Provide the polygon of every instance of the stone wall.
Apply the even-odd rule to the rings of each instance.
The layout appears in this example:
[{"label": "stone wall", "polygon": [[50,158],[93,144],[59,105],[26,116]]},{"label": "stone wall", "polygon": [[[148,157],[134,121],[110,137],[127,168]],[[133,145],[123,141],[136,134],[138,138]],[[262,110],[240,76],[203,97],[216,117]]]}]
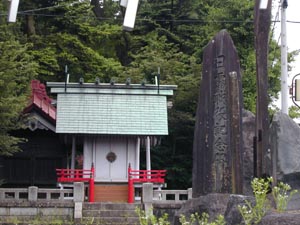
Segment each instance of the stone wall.
[{"label": "stone wall", "polygon": [[84,198],[84,183],[76,182],[73,189],[45,189],[34,186],[26,188],[0,188],[0,222],[20,221],[24,221],[40,219],[44,220],[51,219],[73,220],[75,218],[81,217],[83,211],[80,211]]},{"label": "stone wall", "polygon": [[46,219],[44,220],[50,219],[54,219],[73,220],[74,210],[74,202],[57,202],[41,201],[33,202],[18,200],[11,201],[0,201],[0,222],[17,220],[21,221],[32,220],[39,218]]}]

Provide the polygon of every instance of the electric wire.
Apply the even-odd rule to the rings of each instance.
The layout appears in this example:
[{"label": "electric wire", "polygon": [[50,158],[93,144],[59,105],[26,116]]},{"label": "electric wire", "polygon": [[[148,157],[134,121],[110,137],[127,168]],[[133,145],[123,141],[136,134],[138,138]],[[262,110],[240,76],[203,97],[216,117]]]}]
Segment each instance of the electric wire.
[{"label": "electric wire", "polygon": [[[274,33],[275,28],[276,24],[276,21],[280,20],[279,19],[280,4],[278,4],[277,11],[275,15],[274,21],[272,21],[273,26],[272,24],[271,35],[275,34]],[[273,38],[273,37],[274,36],[270,37]]]},{"label": "electric wire", "polygon": [[[254,23],[254,21],[252,20],[208,20],[186,19],[161,19],[141,18],[136,18],[136,21],[148,21],[150,20],[160,22],[171,22],[192,23],[229,23],[233,24],[246,23]],[[29,15],[43,17],[63,17],[66,15],[62,14],[52,14],[40,13],[36,13],[34,12],[40,11],[58,8],[68,6],[72,6],[79,3],[81,3],[77,1],[67,4],[61,5],[57,5],[46,7],[40,8],[21,11],[18,12],[19,15]],[[92,18],[94,18],[102,20],[123,20],[123,18],[109,17],[102,17],[88,16],[83,17],[87,19]],[[279,13],[280,5],[279,3],[275,19],[270,22],[273,23],[272,33],[274,30],[275,24],[281,21],[277,19],[279,18]],[[300,21],[294,21],[288,20],[285,22],[290,23],[300,23]],[[6,16],[9,14],[2,12],[0,12],[0,16]],[[67,17],[72,18],[76,18],[77,16],[76,15],[72,16],[70,15]]]},{"label": "electric wire", "polygon": [[[196,20],[186,19],[162,19],[142,18],[136,18],[136,21],[148,21],[167,22],[171,22],[192,23],[229,23],[233,24],[248,23],[254,23],[254,20],[200,20],[194,19]],[[18,12],[18,15],[29,15],[41,17],[63,17],[66,15],[64,14],[53,14],[35,13],[31,13],[31,11],[26,10],[28,11],[24,11]],[[90,16],[86,16],[82,18],[84,18],[88,19],[89,18],[95,18],[101,20],[123,20],[123,18],[109,17],[100,17]],[[288,23],[300,24],[300,21],[290,20],[286,20],[287,24]],[[282,22],[278,19],[275,19],[270,21],[274,24],[278,23]],[[0,16],[6,16],[9,14],[2,12],[0,12]],[[77,18],[77,16],[71,16],[70,14],[69,18]],[[272,31],[274,30],[272,27]]]},{"label": "electric wire", "polygon": [[[276,24],[276,21],[279,21],[279,14],[281,7],[280,0],[279,0],[276,14],[275,15],[274,21],[271,23],[273,23],[271,31],[270,40],[268,41],[271,41],[274,37],[274,32]],[[276,52],[277,48],[275,47],[279,46],[279,42],[281,38],[281,34],[279,34],[278,39],[276,43],[276,45],[274,45],[273,49],[273,53],[274,53],[272,61],[269,63],[269,67],[273,67],[274,65],[275,60],[277,51]]]},{"label": "electric wire", "polygon": [[57,8],[62,6],[59,5],[55,5],[57,6],[52,6],[41,8],[28,10],[22,11],[17,12],[20,13],[22,14],[23,13],[33,12],[40,11],[48,9]]},{"label": "electric wire", "polygon": [[40,8],[27,10],[23,11],[18,11],[21,13],[33,12],[38,11],[46,10],[56,8],[63,7],[69,5],[73,6],[74,4],[78,4],[81,2],[75,1],[74,2],[67,4],[61,5],[57,5],[51,6]]},{"label": "electric wire", "polygon": [[[171,22],[192,23],[229,23],[233,24],[248,23],[254,23],[254,20],[205,20],[177,19],[162,19],[142,18],[137,18],[136,21],[148,21],[167,22]],[[58,15],[60,14],[54,14],[34,13],[29,13],[26,11],[22,11],[24,12],[18,12],[19,15],[29,15],[41,17],[64,17],[65,15],[64,14]],[[100,17],[90,16],[86,16],[82,18],[84,18],[88,19],[89,18],[95,18],[101,20],[123,20],[123,18],[109,17]],[[300,21],[288,20],[285,22],[289,23],[300,24]],[[277,19],[275,20],[271,20],[271,23],[280,23],[281,21]],[[6,16],[9,14],[1,12],[0,11],[0,16]],[[73,15],[75,16],[67,16],[70,18],[77,18],[77,16]]]}]

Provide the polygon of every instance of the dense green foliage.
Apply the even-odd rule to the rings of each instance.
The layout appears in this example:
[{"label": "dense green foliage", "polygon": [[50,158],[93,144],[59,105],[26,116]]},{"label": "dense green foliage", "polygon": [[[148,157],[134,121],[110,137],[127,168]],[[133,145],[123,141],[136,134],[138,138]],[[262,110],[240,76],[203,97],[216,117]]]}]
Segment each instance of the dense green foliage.
[{"label": "dense green foliage", "polygon": [[[9,132],[20,127],[20,125],[18,118],[26,103],[26,94],[28,94],[28,87],[31,79],[34,77],[35,73],[36,64],[33,62],[32,57],[27,51],[30,46],[28,43],[22,43],[22,40],[18,40],[17,36],[20,35],[14,30],[18,27],[15,25],[5,25],[5,18],[1,17],[0,20],[0,155],[10,155],[18,150],[17,143],[21,141],[21,139],[11,136]],[[0,5],[1,12],[3,9],[3,5]]]},{"label": "dense green foliage", "polygon": [[289,109],[289,116],[292,118],[299,118],[300,116],[300,110],[298,106],[291,106]]},{"label": "dense green foliage", "polygon": [[[127,77],[131,77],[132,82],[140,82],[145,79],[148,83],[154,82],[154,76],[160,67],[161,77],[161,83],[179,85],[173,100],[174,107],[169,112],[169,123],[170,135],[162,139],[162,145],[153,149],[153,168],[168,169],[169,188],[186,188],[191,186],[192,154],[192,147],[196,109],[201,77],[201,71],[202,53],[205,46],[220,29],[227,29],[235,43],[240,57],[243,79],[245,108],[254,111],[256,94],[253,13],[254,1],[244,0],[211,0],[207,1],[191,0],[141,0],[139,6],[135,29],[131,32],[122,31],[122,23],[124,11],[117,3],[111,0],[105,0],[103,8],[98,1],[50,0],[45,1],[37,0],[20,1],[18,24],[5,24],[5,13],[1,14],[0,55],[0,85],[8,88],[1,90],[0,117],[3,135],[7,134],[21,109],[24,101],[30,78],[36,75],[40,81],[64,81],[64,67],[68,65],[71,81],[77,81],[79,77],[84,77],[85,82],[92,81],[97,77],[106,82],[113,78],[122,83]],[[275,42],[271,42],[270,59],[270,97],[276,97],[279,87],[279,74],[277,46]],[[4,4],[6,0],[1,1],[1,12],[5,11]],[[14,102],[8,105],[3,102]],[[16,140],[10,139],[14,144]],[[10,53],[13,57],[6,55]]]}]

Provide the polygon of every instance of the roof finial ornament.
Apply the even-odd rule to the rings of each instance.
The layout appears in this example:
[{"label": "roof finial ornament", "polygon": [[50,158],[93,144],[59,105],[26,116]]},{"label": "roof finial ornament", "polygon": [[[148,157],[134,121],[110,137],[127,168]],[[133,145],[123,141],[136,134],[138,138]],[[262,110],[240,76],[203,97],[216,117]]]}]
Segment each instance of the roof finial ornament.
[{"label": "roof finial ornament", "polygon": [[100,79],[101,78],[97,77],[95,79],[95,84],[98,85],[100,84]]},{"label": "roof finial ornament", "polygon": [[111,78],[110,83],[112,85],[116,84],[115,83],[115,79],[113,78]]},{"label": "roof finial ornament", "polygon": [[127,78],[126,81],[126,85],[130,85],[131,83],[131,78]]},{"label": "roof finial ornament", "polygon": [[82,77],[80,77],[79,82],[80,85],[81,83],[81,86],[84,82],[84,78]]}]

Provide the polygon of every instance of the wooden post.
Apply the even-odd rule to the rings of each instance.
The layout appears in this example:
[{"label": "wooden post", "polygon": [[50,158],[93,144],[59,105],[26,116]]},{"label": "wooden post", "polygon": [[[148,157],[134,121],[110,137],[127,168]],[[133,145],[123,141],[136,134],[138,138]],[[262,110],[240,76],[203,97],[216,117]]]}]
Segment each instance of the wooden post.
[{"label": "wooden post", "polygon": [[91,176],[89,182],[89,202],[93,202],[95,201],[94,199],[95,193],[93,192],[95,192],[94,177],[94,166],[92,163],[91,170]]},{"label": "wooden post", "polygon": [[268,48],[269,32],[271,20],[271,15],[272,1],[268,0],[268,5],[266,9],[260,9],[260,0],[256,0],[255,7],[255,38],[256,60],[257,91],[256,114],[256,147],[253,148],[256,149],[256,162],[254,162],[255,170],[257,174],[254,174],[258,177],[261,177],[262,175],[267,173],[267,171],[264,158],[266,154],[269,147],[269,126],[268,105],[269,103],[268,96]]},{"label": "wooden post", "polygon": [[[148,135],[146,138],[146,170],[148,171],[152,170],[151,169],[151,156],[150,147],[151,149],[150,145],[151,147],[150,142],[150,138]],[[151,172],[148,172],[148,173],[149,174]],[[151,176],[147,177],[150,178],[150,177]]]},{"label": "wooden post", "polygon": [[135,166],[136,170],[139,170],[140,168],[140,137],[137,137],[136,144],[136,159]]},{"label": "wooden post", "polygon": [[242,154],[241,150],[243,146],[242,141],[242,107],[243,103],[240,97],[241,91],[240,89],[241,85],[236,71],[232,71],[234,72],[229,72],[228,80],[229,96],[229,111],[231,126],[230,134],[231,136],[230,140],[231,150],[231,154],[232,176],[232,192],[242,194],[243,192],[243,173]]},{"label": "wooden post", "polygon": [[131,167],[129,163],[128,172],[128,203],[134,203],[134,185],[131,175]]},{"label": "wooden post", "polygon": [[72,136],[72,145],[71,160],[71,169],[75,169],[75,161],[76,147],[76,140],[75,136]]},{"label": "wooden post", "polygon": [[146,138],[146,168],[147,170],[151,170],[151,161],[150,146],[150,138],[148,135]]}]

